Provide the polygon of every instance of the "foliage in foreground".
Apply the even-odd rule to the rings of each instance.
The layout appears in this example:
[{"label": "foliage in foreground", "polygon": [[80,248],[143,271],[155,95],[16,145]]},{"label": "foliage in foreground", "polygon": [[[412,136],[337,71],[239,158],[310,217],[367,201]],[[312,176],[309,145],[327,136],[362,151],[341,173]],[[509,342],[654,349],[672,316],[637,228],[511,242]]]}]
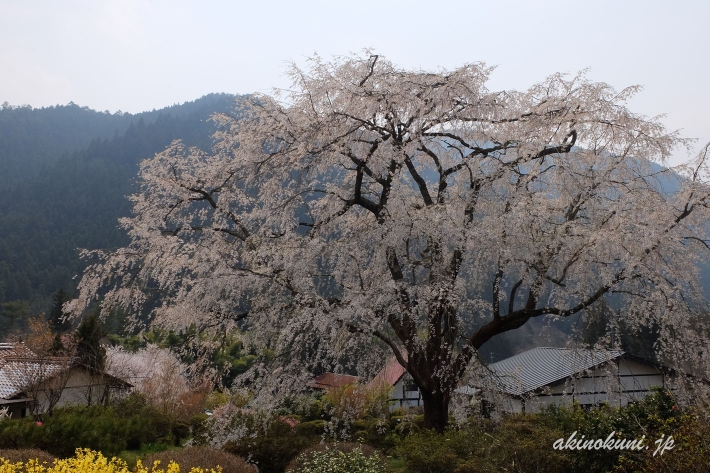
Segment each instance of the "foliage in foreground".
[{"label": "foliage in foreground", "polygon": [[[257,465],[260,473],[339,471],[376,471],[386,459],[389,472],[425,473],[534,472],[563,473],[666,473],[674,472],[705,473],[710,470],[710,424],[707,412],[678,407],[675,400],[667,391],[659,390],[641,402],[620,408],[604,407],[587,411],[577,405],[551,409],[544,413],[506,416],[499,421],[472,419],[464,425],[449,428],[442,434],[422,428],[423,416],[392,415],[388,421],[381,422],[373,418],[358,419],[346,424],[338,424],[337,435],[357,440],[363,444],[327,443],[335,432],[332,421],[314,420],[299,416],[275,416],[266,427],[252,415],[242,414],[241,421],[249,425],[252,434],[227,443],[225,449]],[[140,458],[146,466],[158,459],[163,467],[173,460],[186,472],[192,467],[213,468],[219,465],[224,473],[252,473],[255,467],[225,452],[200,447],[174,450],[146,456],[147,452],[136,453],[132,461],[120,452],[131,472]],[[645,435],[649,450],[637,452],[623,451],[561,451],[553,449],[555,440],[568,438],[575,431],[587,439],[606,438],[612,431],[629,440]],[[54,421],[68,415],[80,417],[89,425],[94,421],[87,412],[102,416],[100,408],[70,410],[60,409],[41,426],[27,420],[13,420],[15,426],[24,426],[31,433],[51,431],[58,443],[63,436],[71,440],[61,446],[64,451],[78,438],[73,430],[64,430],[65,423]],[[0,451],[0,456],[13,462],[36,458],[46,462],[44,473],[54,459],[44,452]],[[662,436],[674,436],[675,448],[662,455],[653,456],[654,441]],[[83,429],[85,441],[91,435],[101,438],[110,432],[112,415],[95,424],[104,426],[106,430]],[[159,437],[169,435],[169,425],[146,423],[143,428],[157,428],[152,434]],[[110,447],[110,440],[121,435],[121,424],[115,424],[113,437],[100,440]],[[14,469],[0,472],[27,473],[26,469]],[[0,422],[0,434],[3,426],[10,425],[10,421]],[[133,415],[125,405],[124,410],[129,417]],[[0,445],[7,445],[0,436]]]},{"label": "foliage in foreground", "polygon": [[36,449],[0,449],[0,456],[4,461],[8,461],[12,463],[25,462],[30,459],[38,460],[39,463],[47,463],[51,464],[55,459],[54,456],[42,450]]},{"label": "foliage in foreground", "polygon": [[125,450],[137,450],[146,444],[156,444],[177,445],[190,434],[190,427],[187,423],[177,422],[147,405],[140,396],[132,396],[115,406],[69,407],[55,410],[53,415],[44,417],[40,426],[32,418],[18,419],[9,419],[0,421],[0,445],[10,448],[39,448],[59,457],[71,456],[78,447],[93,449],[107,455],[116,455]]},{"label": "foliage in foreground", "polygon": [[[472,422],[460,428],[450,428],[442,436],[427,430],[415,432],[403,439],[392,453],[405,464],[405,472],[418,473],[531,472],[566,473],[657,473],[687,472],[698,473],[710,471],[710,424],[707,411],[678,407],[676,399],[667,391],[659,389],[642,401],[619,408],[604,406],[597,409],[585,410],[578,405],[556,408],[537,414],[523,414],[507,416],[498,423],[486,422]],[[604,439],[614,432],[614,438],[632,440],[645,436],[645,445],[650,448],[639,451],[629,450],[554,450],[553,445],[557,439],[568,439],[574,431],[578,439]],[[657,447],[656,440],[669,438],[674,438],[674,448],[662,454],[654,453]]]},{"label": "foliage in foreground", "polygon": [[150,465],[157,461],[161,464],[168,464],[172,461],[180,465],[183,470],[187,471],[191,468],[215,469],[220,468],[223,473],[255,473],[256,469],[242,458],[232,455],[224,451],[205,447],[188,447],[183,449],[166,451],[146,456],[143,460],[143,464]]},{"label": "foliage in foreground", "polygon": [[384,473],[385,470],[381,459],[377,452],[372,452],[368,455],[361,446],[357,446],[351,449],[333,448],[325,447],[323,449],[302,453],[295,461],[295,467],[286,471],[296,473]]},{"label": "foliage in foreground", "polygon": [[246,436],[228,443],[224,446],[225,450],[235,455],[247,458],[258,466],[260,473],[282,473],[291,460],[304,450],[320,442],[323,432],[322,423],[318,423],[320,428],[315,429],[303,428],[301,424],[295,428],[276,419],[269,425],[267,429],[254,436]]},{"label": "foliage in foreground", "polygon": [[[422,428],[422,416],[393,416],[384,424],[372,418],[358,419],[346,425],[339,425],[338,434],[364,443],[363,449],[377,450],[381,458],[387,458],[390,471],[413,473],[536,472],[561,473],[660,473],[682,471],[697,473],[710,471],[710,424],[707,413],[679,407],[676,399],[665,390],[658,390],[641,402],[618,408],[606,406],[586,411],[578,405],[551,409],[543,413],[508,415],[498,421],[474,419],[463,425],[449,428],[442,434]],[[291,427],[275,418],[268,429],[229,444],[225,447],[242,456],[249,456],[258,464],[260,471],[282,472],[288,462],[287,471],[296,471],[298,458],[326,448],[320,442],[325,434],[326,441],[333,433],[332,422],[310,421]],[[637,439],[644,435],[649,449],[644,451],[594,450],[554,450],[553,445],[558,439],[567,439],[575,431],[586,439],[604,439],[614,431],[616,438]],[[660,455],[653,455],[656,446],[654,441],[663,437],[674,436],[675,448]]]},{"label": "foliage in foreground", "polygon": [[421,431],[404,438],[396,450],[396,455],[405,461],[407,473],[464,473],[510,471],[523,472],[543,471],[549,473],[564,473],[570,471],[571,462],[569,457],[552,449],[553,442],[562,436],[562,430],[548,419],[538,416],[524,416],[513,416],[496,429],[486,423],[466,425],[461,429],[451,428],[441,434],[428,430]]},{"label": "foliage in foreground", "polygon": [[670,473],[674,472],[695,473],[705,473],[710,471],[710,423],[705,415],[700,415],[696,413],[687,413],[678,417],[678,421],[674,428],[667,431],[672,432],[676,444],[675,448],[662,456],[653,456],[650,451],[655,448],[655,444],[645,454],[640,464],[626,461],[621,461],[613,473]]},{"label": "foliage in foreground", "polygon": [[[65,473],[69,472],[76,473],[180,473],[181,469],[179,464],[172,462],[168,463],[166,468],[162,468],[158,461],[150,467],[143,466],[140,461],[133,471],[129,470],[125,462],[116,458],[109,459],[100,453],[87,449],[77,449],[74,456],[70,458],[55,460],[52,465],[36,460],[30,460],[25,463],[21,462],[12,463],[0,457],[0,473]],[[183,469],[182,471],[193,473],[221,473],[221,468],[207,469],[193,467],[189,470]]]}]

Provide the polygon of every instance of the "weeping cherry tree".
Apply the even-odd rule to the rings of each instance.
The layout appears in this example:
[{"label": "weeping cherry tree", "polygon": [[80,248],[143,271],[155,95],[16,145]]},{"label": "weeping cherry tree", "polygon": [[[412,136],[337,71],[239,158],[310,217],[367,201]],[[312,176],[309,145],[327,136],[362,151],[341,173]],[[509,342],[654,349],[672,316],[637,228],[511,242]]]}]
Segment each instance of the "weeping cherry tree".
[{"label": "weeping cherry tree", "polygon": [[350,56],[329,62],[315,56],[306,70],[291,67],[292,88],[272,95],[255,95],[237,116],[216,115],[219,127],[211,153],[185,147],[180,141],[140,165],[140,192],[132,197],[133,215],[121,221],[132,239],[128,246],[109,253],[86,252],[97,258],[82,277],[79,297],[68,305],[76,314],[101,295],[105,311],[118,305],[138,313],[150,301],[152,323],[165,328],[220,332],[238,324],[262,358],[245,376],[258,404],[269,405],[302,388],[311,373],[338,368],[365,373],[393,355],[412,377],[423,397],[426,427],[445,429],[451,398],[485,342],[538,318],[567,318],[614,297],[628,331],[657,323],[661,333],[656,349],[682,366],[703,355],[705,301],[699,281],[699,265],[709,252],[705,228],[710,192],[706,182],[705,152],[693,162],[669,171],[661,167],[676,146],[689,144],[658,121],[630,112],[625,103],[639,88],[632,87],[619,91],[604,83],[556,74],[524,91],[493,92],[485,88],[491,69],[477,62],[448,72],[404,71],[381,57]]}]

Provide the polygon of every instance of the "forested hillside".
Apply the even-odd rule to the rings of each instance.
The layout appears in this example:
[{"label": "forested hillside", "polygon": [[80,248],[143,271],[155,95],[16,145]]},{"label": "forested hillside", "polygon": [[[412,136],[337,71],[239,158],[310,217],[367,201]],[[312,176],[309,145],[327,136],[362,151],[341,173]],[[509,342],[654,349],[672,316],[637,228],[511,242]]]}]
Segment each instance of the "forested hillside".
[{"label": "forested hillside", "polygon": [[214,112],[231,112],[235,110],[237,97],[226,94],[211,94],[195,101],[137,115],[101,113],[72,104],[40,109],[3,105],[0,113],[0,204],[0,331],[16,329],[29,314],[48,310],[52,294],[63,287],[70,295],[84,264],[78,258],[78,248],[107,249],[126,244],[125,234],[118,228],[117,219],[130,213],[130,206],[126,196],[133,192],[139,162],[161,150],[178,137],[190,145],[209,150],[214,124],[208,119]]}]

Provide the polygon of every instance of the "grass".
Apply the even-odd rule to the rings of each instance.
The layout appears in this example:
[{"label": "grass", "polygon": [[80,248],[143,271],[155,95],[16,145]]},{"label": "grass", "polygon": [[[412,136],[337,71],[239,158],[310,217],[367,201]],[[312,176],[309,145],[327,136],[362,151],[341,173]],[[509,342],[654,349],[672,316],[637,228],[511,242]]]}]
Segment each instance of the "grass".
[{"label": "grass", "polygon": [[404,459],[398,458],[387,457],[387,462],[386,466],[388,473],[407,473],[407,465]]},{"label": "grass", "polygon": [[175,447],[175,446],[163,443],[143,443],[140,450],[126,450],[119,453],[117,458],[124,460],[130,469],[134,469],[138,460],[142,460],[147,456],[166,451],[178,449],[181,447]]}]

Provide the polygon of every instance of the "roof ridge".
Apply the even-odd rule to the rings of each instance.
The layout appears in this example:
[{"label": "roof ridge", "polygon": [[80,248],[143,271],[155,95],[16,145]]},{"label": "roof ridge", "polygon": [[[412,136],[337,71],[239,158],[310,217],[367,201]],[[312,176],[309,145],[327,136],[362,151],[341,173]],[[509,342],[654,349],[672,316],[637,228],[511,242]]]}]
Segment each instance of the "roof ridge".
[{"label": "roof ridge", "polygon": [[536,347],[488,365],[497,374],[504,390],[516,394],[535,389],[546,384],[589,369],[617,358],[624,355],[623,350],[614,350],[587,348],[546,347]]}]

